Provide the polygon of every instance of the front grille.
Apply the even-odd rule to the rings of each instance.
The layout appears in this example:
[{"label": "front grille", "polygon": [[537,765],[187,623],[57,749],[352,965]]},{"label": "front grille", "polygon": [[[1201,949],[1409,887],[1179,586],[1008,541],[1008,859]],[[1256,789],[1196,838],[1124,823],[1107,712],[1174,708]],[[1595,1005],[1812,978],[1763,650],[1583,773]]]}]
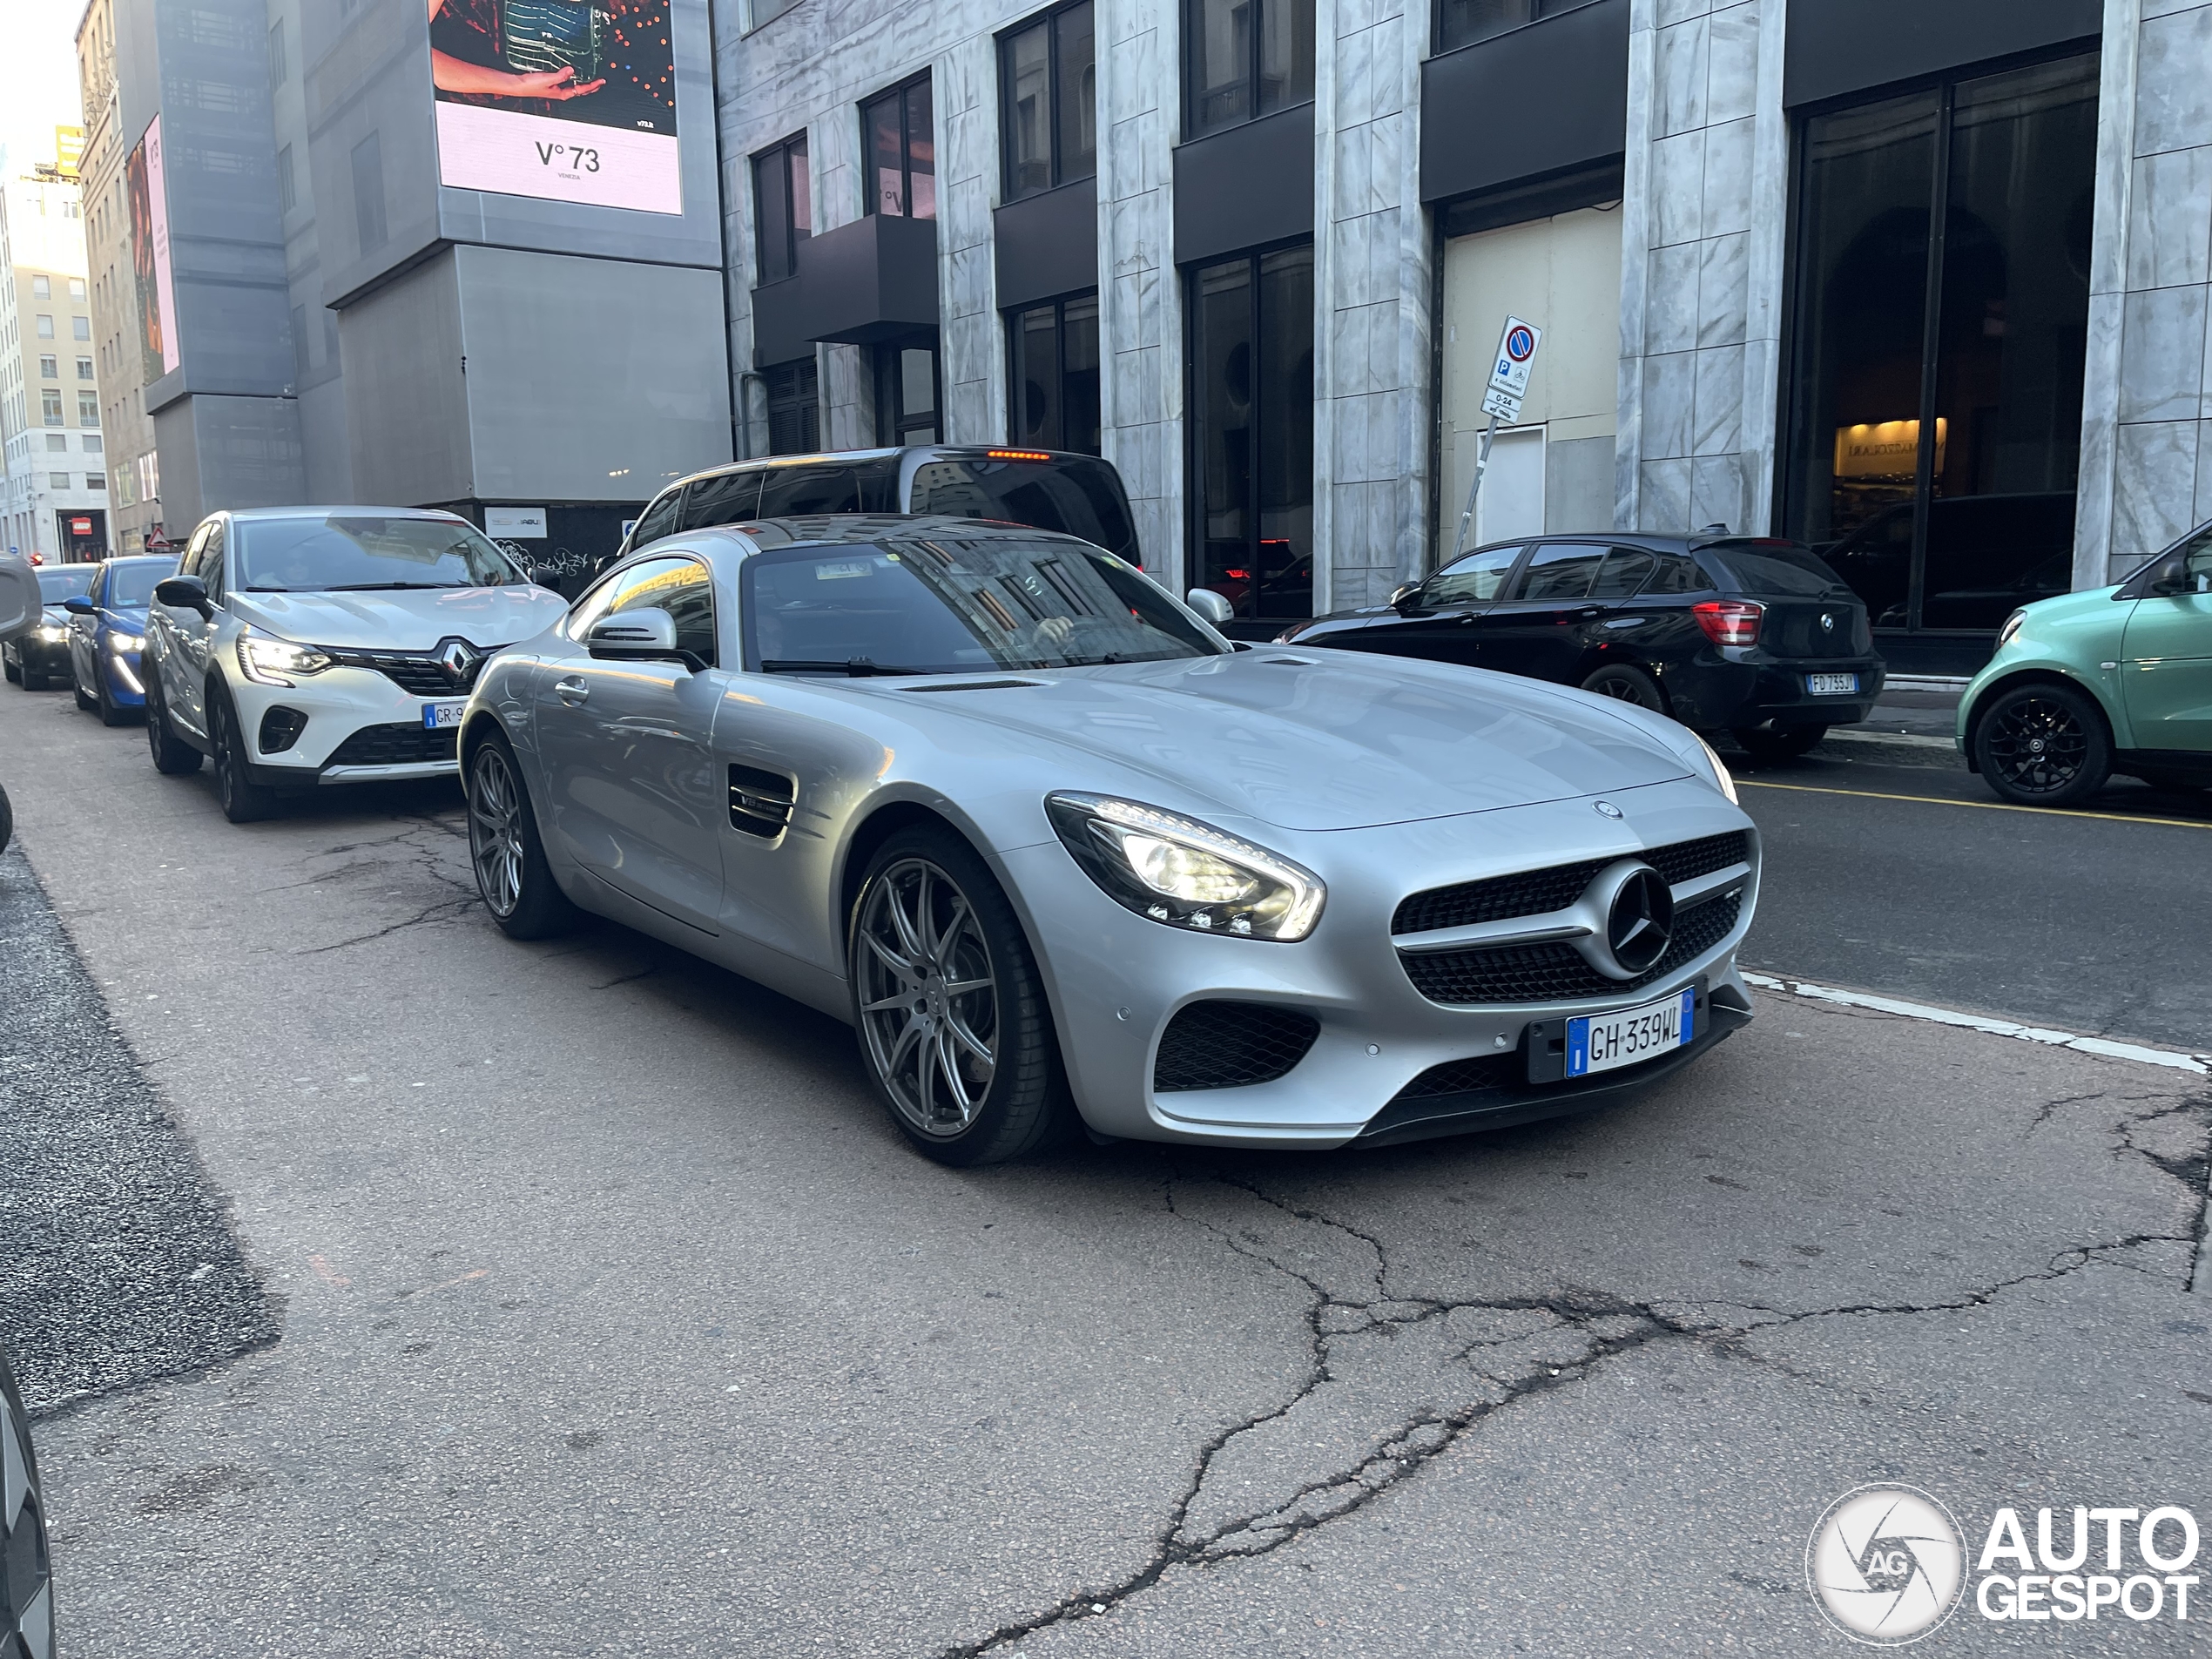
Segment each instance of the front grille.
[{"label": "front grille", "polygon": [[1306,1014],[1274,1006],[1208,1000],[1187,1005],[1175,1015],[1162,1035],[1155,1066],[1154,1089],[1160,1093],[1230,1088],[1273,1082],[1290,1072],[1305,1056],[1318,1036],[1318,1022]]},{"label": "front grille", "polygon": [[1508,1087],[1521,1076],[1523,1062],[1517,1054],[1500,1054],[1446,1062],[1425,1070],[1393,1097],[1395,1102],[1416,1101]]},{"label": "front grille", "polygon": [[466,695],[473,687],[490,654],[501,647],[470,647],[476,653],[458,676],[451,675],[437,659],[449,642],[442,642],[439,651],[427,653],[334,651],[329,653],[340,664],[369,669],[381,673],[410,694],[430,698],[450,698]]},{"label": "front grille", "polygon": [[1400,955],[1400,961],[1415,988],[1430,1001],[1453,1005],[1496,1005],[1609,998],[1674,974],[1721,942],[1736,924],[1741,907],[1741,892],[1715,897],[1677,914],[1674,936],[1666,953],[1652,968],[1629,981],[1610,980],[1593,968],[1570,944],[1554,942]]},{"label": "front grille", "polygon": [[1426,932],[1554,911],[1572,904],[1601,871],[1624,858],[1639,858],[1650,865],[1672,886],[1750,860],[1749,840],[1745,832],[1736,832],[1634,853],[1628,853],[1429,890],[1409,896],[1399,904],[1391,924],[1393,935]]},{"label": "front grille", "polygon": [[347,738],[326,761],[326,766],[381,765],[455,761],[458,730],[451,727],[433,731],[410,722],[364,727]]}]

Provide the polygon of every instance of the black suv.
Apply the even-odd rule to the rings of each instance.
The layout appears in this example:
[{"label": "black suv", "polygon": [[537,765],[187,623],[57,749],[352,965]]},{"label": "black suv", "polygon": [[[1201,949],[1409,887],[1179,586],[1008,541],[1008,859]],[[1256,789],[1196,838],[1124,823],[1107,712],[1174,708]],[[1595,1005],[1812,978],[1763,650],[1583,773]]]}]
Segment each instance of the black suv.
[{"label": "black suv", "polygon": [[1659,711],[1696,730],[1727,731],[1756,759],[1780,758],[1809,751],[1831,726],[1865,720],[1885,679],[1864,604],[1816,554],[1788,540],[1738,536],[1675,536],[1614,533],[1550,536],[1480,549],[1396,595],[1391,605],[1327,616],[1284,631],[1278,643],[1363,650],[1464,664],[1575,685]]}]

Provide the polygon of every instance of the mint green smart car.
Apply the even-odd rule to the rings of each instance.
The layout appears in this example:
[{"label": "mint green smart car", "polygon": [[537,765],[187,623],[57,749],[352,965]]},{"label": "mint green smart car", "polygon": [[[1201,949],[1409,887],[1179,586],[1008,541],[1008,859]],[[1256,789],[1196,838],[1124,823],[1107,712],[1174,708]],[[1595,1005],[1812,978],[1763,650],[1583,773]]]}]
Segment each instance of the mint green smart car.
[{"label": "mint green smart car", "polygon": [[2197,528],[2114,586],[2044,599],[2013,612],[2000,629],[1996,654],[1968,685],[1959,705],[1956,740],[1973,767],[2004,800],[2019,804],[2061,806],[2079,804],[2097,793],[2115,771],[2165,788],[2212,787],[2212,523]]}]

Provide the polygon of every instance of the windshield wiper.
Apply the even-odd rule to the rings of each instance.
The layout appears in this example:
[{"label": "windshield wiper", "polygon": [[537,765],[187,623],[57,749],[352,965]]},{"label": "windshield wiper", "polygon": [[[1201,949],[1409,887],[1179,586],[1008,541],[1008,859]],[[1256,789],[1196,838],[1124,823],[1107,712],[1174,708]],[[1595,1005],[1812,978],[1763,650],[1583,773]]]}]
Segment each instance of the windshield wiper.
[{"label": "windshield wiper", "polygon": [[842,673],[851,677],[911,676],[927,671],[920,669],[878,665],[867,658],[854,658],[840,661],[796,659],[764,659],[760,664],[761,671],[774,673]]},{"label": "windshield wiper", "polygon": [[457,590],[466,588],[466,583],[395,581],[392,582],[335,585],[320,590],[333,592],[429,590]]}]

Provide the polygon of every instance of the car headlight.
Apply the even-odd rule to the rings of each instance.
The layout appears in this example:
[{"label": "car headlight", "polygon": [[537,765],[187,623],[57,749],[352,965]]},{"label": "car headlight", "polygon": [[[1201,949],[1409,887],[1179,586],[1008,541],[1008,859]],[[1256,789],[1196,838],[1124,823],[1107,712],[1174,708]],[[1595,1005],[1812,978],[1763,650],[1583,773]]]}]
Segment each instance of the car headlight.
[{"label": "car headlight", "polygon": [[36,631],[37,637],[43,642],[50,644],[60,643],[67,637],[67,629],[64,625],[51,624],[43,624]]},{"label": "car headlight", "polygon": [[1739,805],[1737,791],[1730,772],[1715,750],[1702,738],[1691,732],[1710,775],[1710,781],[1733,805]]},{"label": "car headlight", "polygon": [[265,685],[290,688],[293,682],[290,676],[306,677],[320,672],[332,665],[334,659],[324,652],[248,630],[241,632],[237,640],[237,655],[240,668],[248,679]]},{"label": "car headlight", "polygon": [[2026,619],[2025,610],[2016,610],[2006,617],[2001,625],[1997,637],[1997,646],[2000,649],[2011,642],[2023,626]]},{"label": "car headlight", "polygon": [[1103,890],[1125,907],[1164,925],[1196,931],[1288,942],[1305,938],[1316,925],[1326,895],[1321,879],[1301,866],[1204,823],[1149,806],[1111,798],[1071,793],[1049,796],[1046,804],[1054,827],[1076,861]]},{"label": "car headlight", "polygon": [[111,650],[118,653],[133,652],[142,651],[145,644],[144,636],[113,632],[108,636],[108,642]]}]

